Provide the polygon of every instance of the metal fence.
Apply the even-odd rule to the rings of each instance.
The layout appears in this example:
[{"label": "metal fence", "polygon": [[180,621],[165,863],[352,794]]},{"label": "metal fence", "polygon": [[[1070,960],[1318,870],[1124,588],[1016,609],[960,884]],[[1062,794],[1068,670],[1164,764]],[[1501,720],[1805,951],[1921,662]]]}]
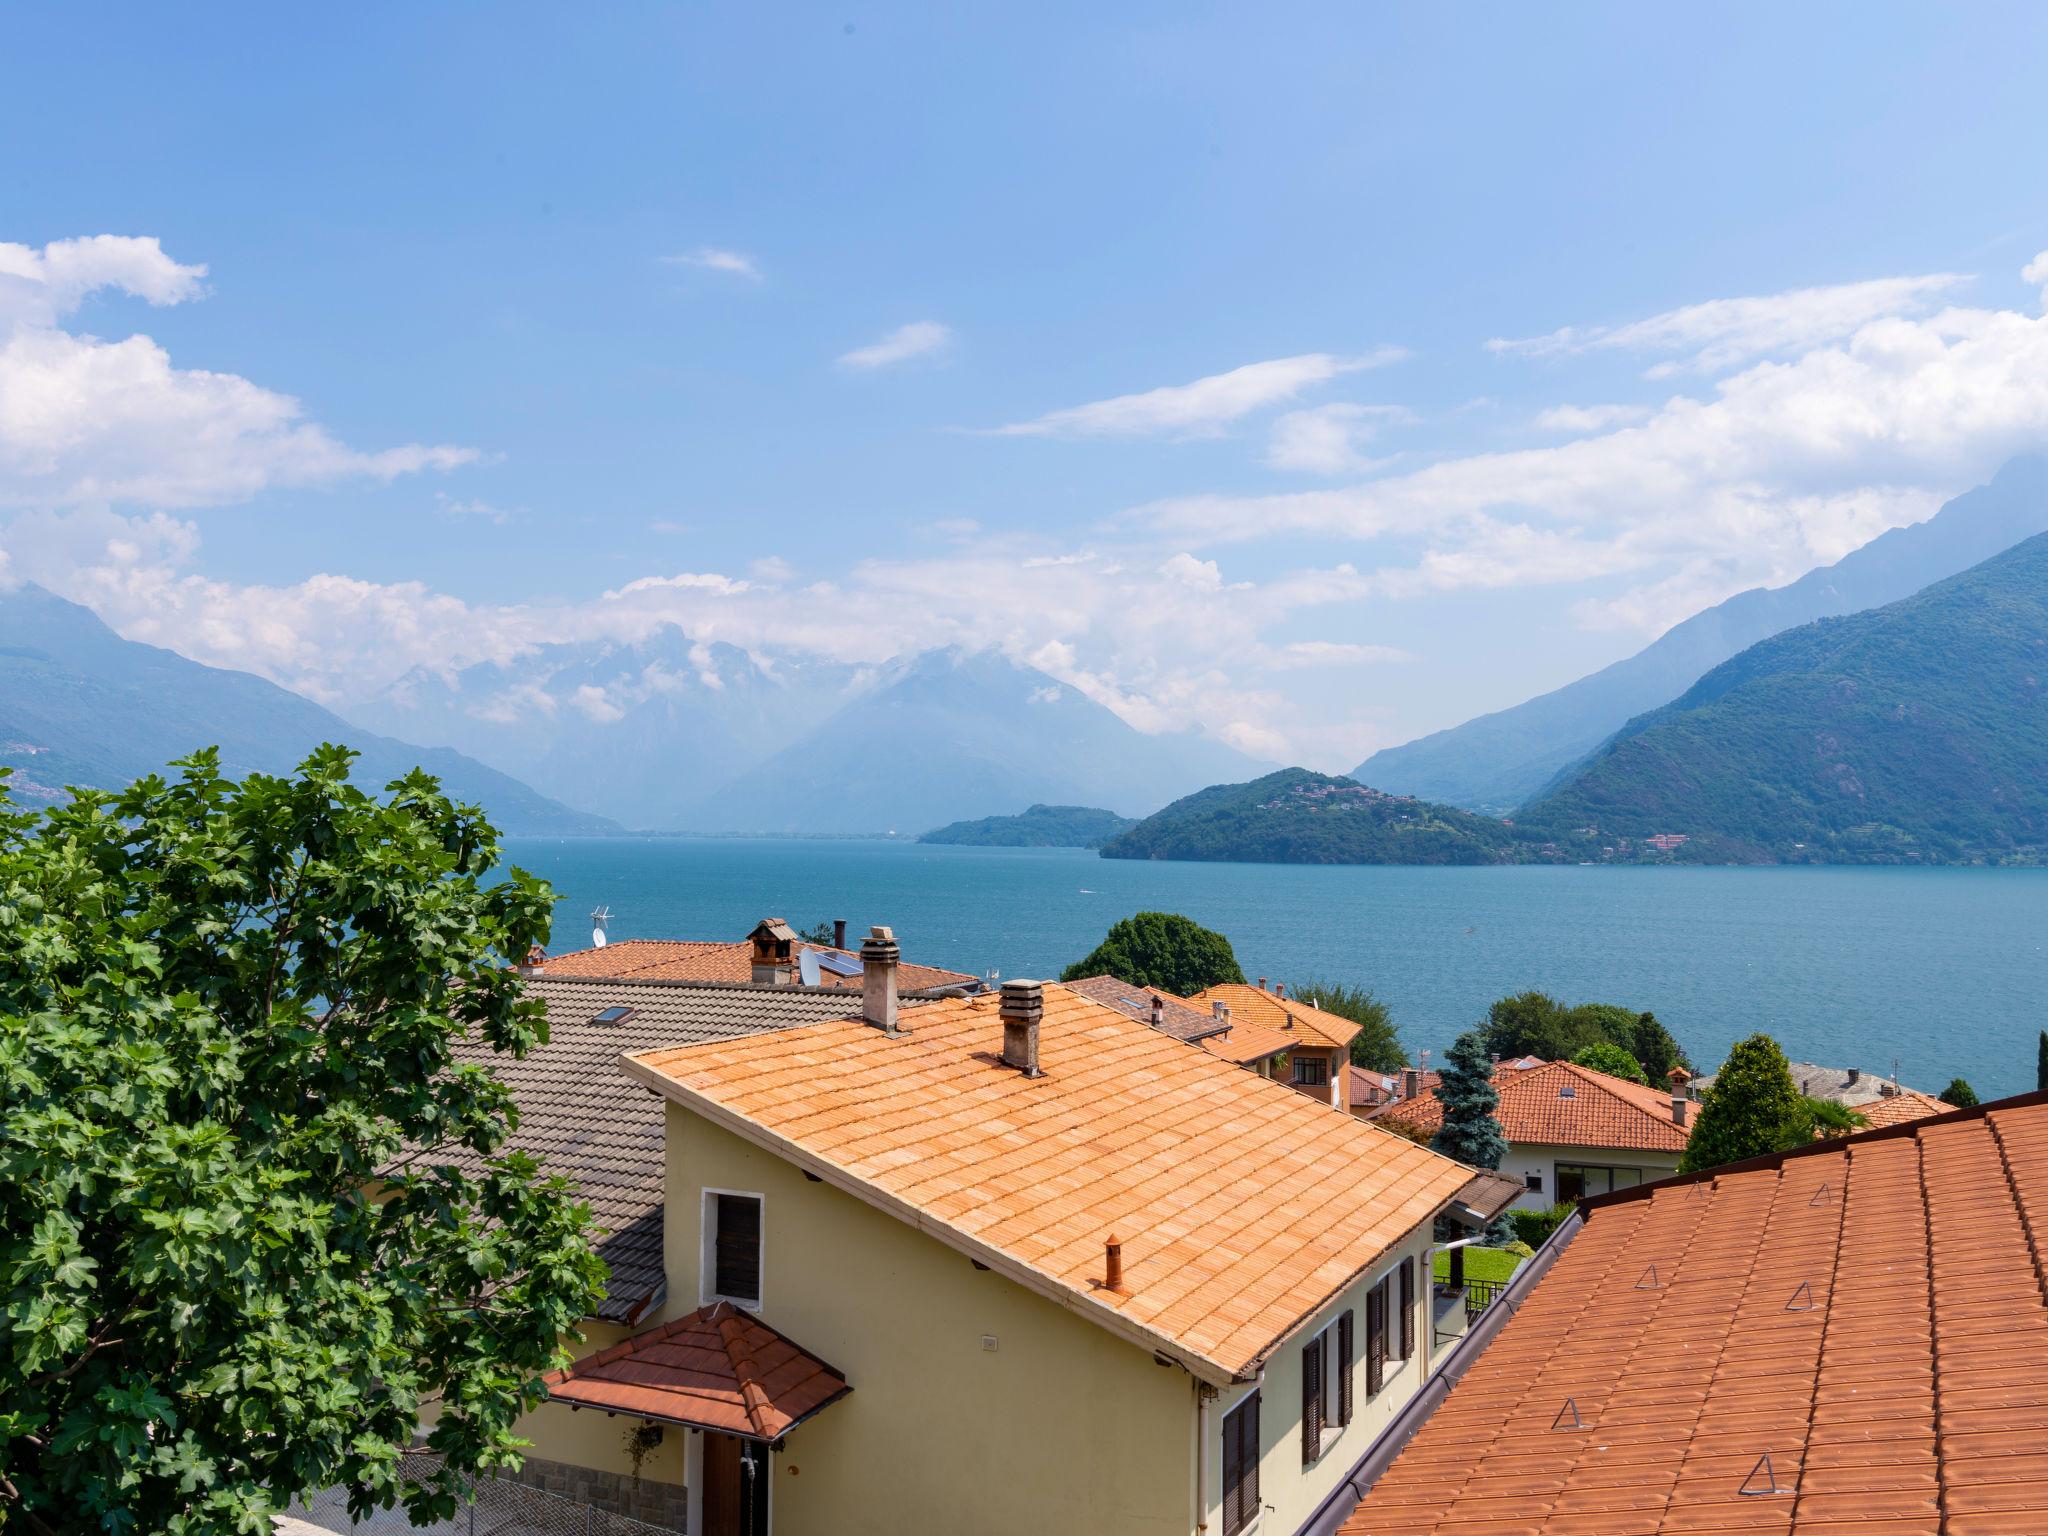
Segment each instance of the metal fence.
[{"label": "metal fence", "polygon": [[[651,1524],[501,1477],[487,1477],[470,1485],[474,1497],[449,1520],[414,1526],[401,1507],[375,1511],[357,1522],[350,1519],[345,1492],[331,1488],[292,1506],[288,1514],[315,1527],[347,1536],[504,1536],[678,1536],[672,1528]],[[422,1479],[436,1470],[434,1460],[410,1453],[403,1459],[407,1475]]]}]

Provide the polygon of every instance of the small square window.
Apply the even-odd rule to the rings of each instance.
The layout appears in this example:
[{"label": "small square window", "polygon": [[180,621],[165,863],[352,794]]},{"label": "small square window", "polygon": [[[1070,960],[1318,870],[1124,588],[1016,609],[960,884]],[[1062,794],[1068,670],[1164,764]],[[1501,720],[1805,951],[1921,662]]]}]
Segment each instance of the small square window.
[{"label": "small square window", "polygon": [[1528,1191],[1541,1193],[1545,1184],[1541,1170],[1528,1173],[1525,1177],[1525,1187]]}]

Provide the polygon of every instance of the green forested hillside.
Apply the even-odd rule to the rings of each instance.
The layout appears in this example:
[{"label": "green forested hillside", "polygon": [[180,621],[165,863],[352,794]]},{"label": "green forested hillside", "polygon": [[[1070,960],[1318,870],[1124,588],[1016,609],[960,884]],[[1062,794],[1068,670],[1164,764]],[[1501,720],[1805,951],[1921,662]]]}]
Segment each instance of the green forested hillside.
[{"label": "green forested hillside", "polygon": [[1592,827],[1606,844],[1658,834],[1685,834],[1679,859],[1866,862],[2035,862],[2048,850],[2048,535],[2038,535],[1964,573],[1882,608],[1808,624],[1750,647],[1708,674],[1673,704],[1634,720],[1557,791],[1523,811],[1520,828],[1578,846]]},{"label": "green forested hillside", "polygon": [[926,833],[917,840],[923,843],[977,846],[1098,848],[1110,838],[1137,824],[1133,820],[1101,808],[1034,804],[1021,814],[955,822]]},{"label": "green forested hillside", "polygon": [[1247,783],[1215,785],[1177,801],[1102,846],[1102,856],[1112,858],[1344,864],[1483,864],[1515,861],[1519,857],[1512,829],[1490,818],[1370,789],[1353,780],[1292,767]]}]

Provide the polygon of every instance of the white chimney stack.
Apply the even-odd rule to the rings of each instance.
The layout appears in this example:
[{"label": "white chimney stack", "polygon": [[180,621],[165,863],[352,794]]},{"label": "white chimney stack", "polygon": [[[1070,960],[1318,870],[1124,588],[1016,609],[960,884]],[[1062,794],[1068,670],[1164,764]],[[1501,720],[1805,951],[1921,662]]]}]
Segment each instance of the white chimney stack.
[{"label": "white chimney stack", "polygon": [[860,951],[863,970],[863,1015],[866,1023],[890,1035],[899,1034],[897,968],[900,958],[900,949],[889,926],[875,925],[862,944]]}]

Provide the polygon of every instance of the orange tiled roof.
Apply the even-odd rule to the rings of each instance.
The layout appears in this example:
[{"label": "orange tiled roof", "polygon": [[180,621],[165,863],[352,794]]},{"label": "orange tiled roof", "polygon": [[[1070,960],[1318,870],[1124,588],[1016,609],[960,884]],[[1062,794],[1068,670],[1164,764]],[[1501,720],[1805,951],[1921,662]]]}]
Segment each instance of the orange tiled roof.
[{"label": "orange tiled roof", "polygon": [[552,1400],[772,1441],[851,1390],[839,1371],[805,1351],[757,1317],[724,1301],[638,1334],[543,1378]]},{"label": "orange tiled roof", "polygon": [[1879,1128],[1910,1123],[1950,1112],[1952,1107],[1935,1097],[1910,1089],[1903,1089],[1896,1094],[1884,1096],[1850,1107],[1865,1118],[1868,1128]]},{"label": "orange tiled roof", "polygon": [[1589,1202],[1585,1224],[1342,1527],[1345,1536],[1665,1536],[1669,1533],[1773,1533],[1777,1536],[2026,1536],[2048,1530],[2048,1326],[2041,1238],[2048,1235],[2048,1101],[2026,1098],[1828,1142],[1692,1179],[1670,1180]]},{"label": "orange tiled roof", "polygon": [[1281,1032],[1297,1043],[1345,1049],[1361,1028],[1357,1023],[1256,986],[1226,983],[1206,988],[1191,999],[1194,1004],[1207,1004],[1220,999],[1230,1008],[1232,1020],[1259,1024]]},{"label": "orange tiled roof", "polygon": [[[1626,1150],[1683,1152],[1699,1108],[1693,1105],[1684,1128],[1673,1123],[1670,1095],[1573,1063],[1559,1061],[1522,1069],[1516,1064],[1503,1064],[1493,1079],[1501,1100],[1495,1115],[1508,1142]],[[1374,1119],[1396,1120],[1432,1132],[1443,1124],[1443,1108],[1433,1088],[1409,1100],[1395,1102],[1375,1112]]]},{"label": "orange tiled roof", "polygon": [[[641,981],[750,982],[752,975],[752,949],[746,941],[621,940],[599,947],[548,955],[539,973],[543,976],[580,976]],[[972,975],[926,965],[899,963],[897,984],[902,991],[916,991],[977,983]],[[860,990],[861,975],[839,976],[827,970],[821,974],[820,986]],[[836,950],[826,945],[802,944],[798,948],[859,961],[858,951]]]},{"label": "orange tiled roof", "polygon": [[[1185,1045],[1132,1018],[1056,985],[1044,988],[1039,1079],[1002,1067],[999,1001],[994,995],[932,1002],[917,1009],[894,1038],[852,1019],[626,1056],[625,1070],[661,1093],[1147,1349],[1164,1352],[1210,1382],[1246,1378],[1299,1325],[1457,1194],[1474,1175],[1461,1165]],[[1121,1238],[1125,1291],[1103,1290],[1105,1240]]]}]

